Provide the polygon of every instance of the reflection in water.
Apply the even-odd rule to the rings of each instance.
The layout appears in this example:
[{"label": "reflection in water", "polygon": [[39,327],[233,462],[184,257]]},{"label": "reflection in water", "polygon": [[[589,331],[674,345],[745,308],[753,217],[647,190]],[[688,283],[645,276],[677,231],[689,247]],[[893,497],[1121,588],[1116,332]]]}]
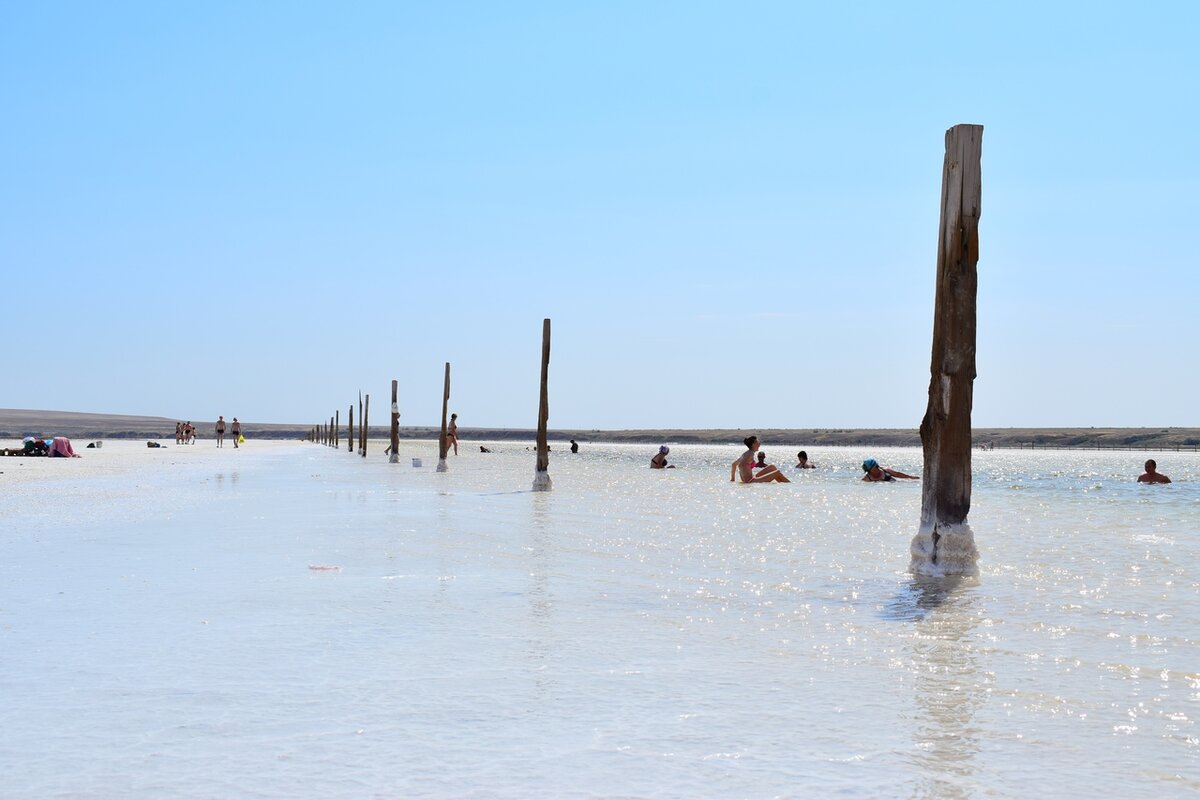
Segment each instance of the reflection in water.
[{"label": "reflection in water", "polygon": [[975,712],[983,704],[984,692],[971,635],[976,619],[972,609],[976,596],[971,590],[979,582],[973,578],[951,577],[942,578],[914,577],[884,612],[888,618],[915,622],[914,631],[908,641],[908,654],[914,676],[914,691],[917,710],[914,720],[914,764],[917,768],[916,782],[911,796],[919,798],[966,798],[972,795],[970,777],[975,772],[974,757],[980,748],[978,728],[972,724]]},{"label": "reflection in water", "polygon": [[553,688],[553,670],[549,668],[550,651],[549,640],[552,634],[550,620],[554,605],[554,597],[549,587],[548,564],[552,547],[551,519],[547,506],[552,501],[549,495],[542,493],[533,493],[533,520],[530,545],[527,549],[530,561],[528,571],[531,581],[529,592],[530,625],[529,630],[529,652],[536,690],[540,696],[546,696]]}]

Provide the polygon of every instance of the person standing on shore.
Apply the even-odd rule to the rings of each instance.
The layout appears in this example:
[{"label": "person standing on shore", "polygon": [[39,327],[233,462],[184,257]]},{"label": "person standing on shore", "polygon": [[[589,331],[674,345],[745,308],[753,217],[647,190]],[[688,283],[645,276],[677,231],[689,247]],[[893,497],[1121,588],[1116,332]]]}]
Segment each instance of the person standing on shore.
[{"label": "person standing on shore", "polygon": [[219,415],[215,428],[215,431],[217,443],[217,447],[223,447],[223,441],[226,428],[226,424],[223,415]]},{"label": "person standing on shore", "polygon": [[1157,472],[1157,465],[1155,460],[1151,459],[1146,461],[1144,465],[1145,471],[1137,480],[1138,483],[1157,484],[1169,484],[1173,481],[1167,476]]},{"label": "person standing on shore", "polygon": [[790,482],[775,465],[766,465],[757,475],[753,472],[755,464],[755,454],[761,445],[757,436],[749,436],[744,441],[747,450],[731,464],[731,482],[735,480],[735,475],[739,475],[743,483],[770,482]]},{"label": "person standing on shore", "polygon": [[231,424],[230,429],[233,439],[235,448],[239,447],[241,435],[241,425],[238,418],[234,417]]}]

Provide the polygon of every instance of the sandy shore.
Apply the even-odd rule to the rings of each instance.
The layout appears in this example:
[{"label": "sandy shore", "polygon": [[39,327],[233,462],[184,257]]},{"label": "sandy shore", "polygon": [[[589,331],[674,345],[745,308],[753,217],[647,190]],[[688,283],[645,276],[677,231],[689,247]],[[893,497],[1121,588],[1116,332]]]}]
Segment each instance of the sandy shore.
[{"label": "sandy shore", "polygon": [[[919,432],[913,429],[821,429],[817,428],[707,429],[629,429],[617,430],[551,429],[551,441],[632,443],[713,444],[737,443],[752,432],[788,448],[827,446],[920,446]],[[12,409],[0,409],[0,447],[16,446],[23,435],[69,436],[78,447],[96,439],[151,439],[173,444],[175,424],[173,418]],[[1110,428],[975,428],[974,442],[1002,447],[1043,447],[1166,450],[1200,450],[1200,428]],[[248,438],[300,440],[308,434],[308,425],[244,422],[242,426]],[[535,437],[532,429],[465,427],[459,429],[462,440],[531,441]],[[438,429],[427,426],[401,426],[400,435],[402,439],[430,439],[438,436]],[[213,445],[213,420],[190,419],[197,426],[201,444]],[[374,425],[370,429],[371,438],[386,438],[387,427]]]},{"label": "sandy shore", "polygon": [[[216,469],[235,465],[242,453],[259,452],[300,446],[296,442],[255,441],[235,450],[228,442],[226,447],[218,448],[211,441],[201,444],[176,446],[172,443],[159,448],[147,448],[144,442],[134,441],[106,440],[99,449],[82,449],[86,443],[72,441],[79,458],[11,457],[0,458],[0,485],[12,486],[47,481],[85,481],[97,478],[133,477],[146,468],[169,469],[180,464],[211,465]],[[20,446],[20,442],[0,441],[0,447]]]}]

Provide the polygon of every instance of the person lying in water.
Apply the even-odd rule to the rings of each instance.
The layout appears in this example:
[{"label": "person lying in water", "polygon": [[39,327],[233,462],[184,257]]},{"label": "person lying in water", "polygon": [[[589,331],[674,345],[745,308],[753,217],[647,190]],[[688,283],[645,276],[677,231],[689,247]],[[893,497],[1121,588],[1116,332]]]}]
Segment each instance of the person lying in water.
[{"label": "person lying in water", "polygon": [[664,445],[659,448],[658,453],[650,460],[650,467],[653,469],[660,469],[675,468],[675,465],[668,465],[666,457],[669,452],[669,447]]},{"label": "person lying in water", "polygon": [[1157,472],[1157,465],[1155,460],[1151,459],[1146,461],[1144,465],[1145,473],[1138,477],[1137,483],[1170,484],[1172,479],[1161,473]]},{"label": "person lying in water", "polygon": [[760,449],[760,443],[757,436],[750,436],[744,440],[747,450],[731,464],[731,482],[735,480],[735,475],[740,476],[743,483],[769,482],[790,482],[775,465],[765,465],[756,475],[754,471],[755,461],[755,453]]},{"label": "person lying in water", "polygon": [[862,463],[862,468],[865,474],[861,480],[872,482],[878,481],[887,482],[893,481],[896,479],[918,479],[918,477],[901,472],[893,469],[880,466],[878,462],[873,458],[869,458]]}]

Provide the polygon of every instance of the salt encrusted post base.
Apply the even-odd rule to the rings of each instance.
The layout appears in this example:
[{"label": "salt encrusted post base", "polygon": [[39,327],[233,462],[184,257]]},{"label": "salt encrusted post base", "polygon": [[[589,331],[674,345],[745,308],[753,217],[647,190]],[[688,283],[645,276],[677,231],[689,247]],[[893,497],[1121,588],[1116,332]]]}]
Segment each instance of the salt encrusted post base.
[{"label": "salt encrusted post base", "polygon": [[535,477],[532,486],[532,491],[550,491],[552,488],[552,483],[548,471],[535,471]]},{"label": "salt encrusted post base", "polygon": [[445,457],[439,459],[436,469],[436,472],[448,472],[448,467]]},{"label": "salt encrusted post base", "polygon": [[911,542],[909,571],[916,574],[935,577],[952,576],[978,576],[978,555],[972,530],[966,522],[957,524],[942,523],[938,524],[924,523]]}]

